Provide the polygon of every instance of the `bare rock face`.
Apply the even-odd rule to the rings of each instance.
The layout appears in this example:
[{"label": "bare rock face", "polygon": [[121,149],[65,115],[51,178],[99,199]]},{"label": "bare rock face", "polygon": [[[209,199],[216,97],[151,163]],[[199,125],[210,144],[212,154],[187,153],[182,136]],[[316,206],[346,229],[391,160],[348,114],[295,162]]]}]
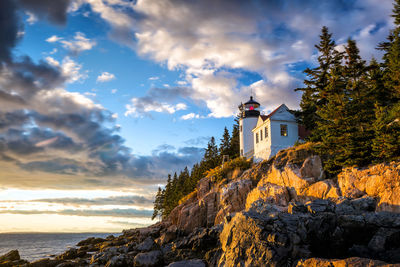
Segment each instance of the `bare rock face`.
[{"label": "bare rock face", "polygon": [[[259,181],[256,188],[248,194],[246,202],[246,209],[248,209],[256,202],[264,202],[282,206],[287,206],[289,201],[293,200],[306,202],[306,201],[314,199],[333,199],[342,196],[336,183],[331,180],[320,180],[324,178],[324,173],[320,157],[316,155],[312,155],[305,158],[304,162],[301,164],[295,160],[296,164],[290,162],[290,160],[286,160],[286,165],[278,164],[273,164],[266,175]],[[303,158],[305,153],[300,153]]]},{"label": "bare rock face", "polygon": [[246,204],[246,209],[250,208],[254,202],[259,201],[263,201],[264,203],[268,203],[275,204],[281,206],[287,206],[290,200],[289,192],[286,187],[279,185],[273,184],[268,182],[264,183],[264,181],[260,182],[257,187],[250,192],[247,197]]},{"label": "bare rock face", "polygon": [[222,223],[227,215],[235,212],[243,210],[245,208],[246,200],[247,196],[253,187],[252,185],[252,181],[248,180],[238,180],[231,182],[224,186],[219,190],[219,210],[215,218],[214,225]]},{"label": "bare rock face", "polygon": [[367,267],[365,266],[372,267],[374,266],[379,267],[377,266],[384,267],[399,267],[400,265],[400,264],[389,264],[378,260],[366,259],[367,258],[351,257],[353,258],[341,259],[330,259],[312,258],[298,261],[297,265],[295,266],[300,267],[342,267],[346,266],[359,267]]},{"label": "bare rock face", "polygon": [[137,267],[154,267],[161,266],[163,265],[163,261],[162,252],[158,250],[154,250],[156,251],[145,252],[137,254],[134,259],[134,266]]},{"label": "bare rock face", "polygon": [[235,180],[225,184],[218,184],[212,181],[212,177],[207,177],[200,180],[197,186],[196,191],[192,198],[189,199],[174,209],[169,216],[168,220],[179,229],[187,233],[191,232],[198,227],[209,227],[224,222],[226,216],[232,213],[243,210],[245,206],[247,195],[253,187],[251,180]]},{"label": "bare rock face", "polygon": [[[274,205],[266,204],[254,207],[247,211],[238,212],[229,223],[226,223],[220,236],[222,253],[217,266],[267,266],[290,266],[299,260],[316,257],[332,259],[352,256],[375,259],[391,263],[400,261],[400,214],[383,212],[375,212],[373,198],[363,198],[358,200],[347,200],[337,204],[331,201],[318,199],[304,204],[299,203],[292,205],[290,210]],[[359,264],[354,266],[381,266],[379,265],[362,265],[366,263],[380,263],[376,261],[346,259],[335,263],[335,260],[331,260],[333,265],[329,265],[329,261],[320,260],[313,259],[308,262],[300,261],[298,266],[353,266],[352,263]]]},{"label": "bare rock face", "polygon": [[400,212],[400,165],[392,162],[390,165],[386,164],[378,164],[366,169],[361,170],[354,168],[347,168],[338,175],[338,183],[343,196],[351,198],[356,198],[365,195],[378,198],[379,200],[377,210],[382,211]]}]

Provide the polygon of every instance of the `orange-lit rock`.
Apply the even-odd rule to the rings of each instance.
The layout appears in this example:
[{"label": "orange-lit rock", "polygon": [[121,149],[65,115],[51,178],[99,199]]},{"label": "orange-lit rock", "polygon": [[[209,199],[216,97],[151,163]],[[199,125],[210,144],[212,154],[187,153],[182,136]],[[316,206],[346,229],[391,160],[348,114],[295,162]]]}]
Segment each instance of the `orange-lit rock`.
[{"label": "orange-lit rock", "polygon": [[330,259],[312,258],[304,260],[299,261],[296,266],[299,267],[351,267],[349,266],[356,267],[379,267],[377,266],[384,267],[399,267],[400,264],[390,264],[377,260],[368,259],[364,258],[352,257],[351,258],[341,259]]},{"label": "orange-lit rock", "polygon": [[400,212],[400,165],[394,162],[390,164],[378,164],[366,169],[348,168],[343,170],[338,176],[338,184],[344,197],[356,198],[366,194],[372,197],[377,197],[379,200],[377,210],[382,211]]}]

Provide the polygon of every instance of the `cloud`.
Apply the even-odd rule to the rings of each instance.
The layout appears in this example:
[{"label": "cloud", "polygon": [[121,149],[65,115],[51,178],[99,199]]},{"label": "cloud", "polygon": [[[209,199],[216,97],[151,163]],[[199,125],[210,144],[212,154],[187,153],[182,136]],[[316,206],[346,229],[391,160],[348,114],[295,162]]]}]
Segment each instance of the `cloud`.
[{"label": "cloud", "polygon": [[[149,156],[134,156],[130,149],[124,145],[124,139],[116,133],[117,127],[107,127],[115,121],[115,115],[83,94],[69,91],[64,88],[66,83],[79,81],[87,77],[81,65],[68,56],[60,61],[52,57],[47,57],[45,61],[35,62],[27,56],[22,56],[17,59],[12,58],[11,52],[18,39],[19,24],[17,12],[19,6],[41,18],[47,18],[58,23],[64,23],[69,2],[61,0],[56,2],[43,0],[33,1],[19,1],[3,0],[0,16],[5,19],[0,20],[0,166],[1,171],[0,184],[5,187],[71,189],[94,188],[138,188],[138,184],[153,185],[155,181],[161,184],[170,170],[180,170],[185,166],[189,166],[199,159],[199,151],[193,150],[184,153],[176,151],[155,151]],[[78,32],[72,42],[55,36],[50,37],[48,41],[59,42],[72,51],[79,52],[90,49],[96,44]],[[162,94],[165,99],[173,98],[176,92],[183,89],[174,89],[161,93],[157,88],[151,92]],[[162,107],[168,112],[185,109],[186,105],[182,103]],[[116,213],[125,212],[129,216],[136,211],[124,211]]]},{"label": "cloud", "polygon": [[63,47],[69,51],[74,55],[76,55],[84,51],[91,50],[97,44],[95,41],[91,40],[88,38],[86,38],[85,34],[81,32],[76,32],[74,37],[73,40],[65,40],[64,38],[54,35],[46,39],[47,42],[52,43],[61,43]]},{"label": "cloud", "polygon": [[150,112],[167,113],[172,114],[180,110],[184,110],[187,109],[187,105],[183,103],[179,103],[175,105],[171,105],[166,103],[162,103],[154,101],[143,101],[143,99],[137,98],[132,98],[131,100],[131,104],[126,105],[126,111],[124,115],[127,116],[140,117],[144,115],[149,115]]},{"label": "cloud", "polygon": [[112,89],[111,92],[113,94],[117,93],[118,90],[116,89]]},{"label": "cloud", "polygon": [[146,116],[151,117],[151,112],[167,113],[172,114],[180,110],[186,110],[188,106],[184,103],[168,104],[189,95],[190,88],[180,87],[170,87],[168,88],[152,88],[147,92],[145,96],[141,97],[132,98],[130,104],[126,105],[126,109],[125,116],[141,117]]},{"label": "cloud", "polygon": [[[287,3],[283,1],[235,1],[227,0],[215,1],[211,0],[199,1],[154,0],[130,2],[115,0],[109,3],[98,0],[81,0],[91,6],[92,10],[110,24],[113,32],[114,39],[129,46],[141,55],[167,66],[170,70],[181,70],[185,72],[185,81],[190,89],[188,96],[198,104],[205,104],[210,111],[209,116],[216,117],[226,117],[235,115],[238,103],[247,99],[250,95],[254,80],[247,84],[243,83],[243,75],[257,76],[265,91],[257,90],[255,97],[261,102],[268,101],[264,108],[268,109],[281,103],[280,98],[285,100],[290,108],[297,108],[299,95],[293,93],[291,99],[288,92],[302,85],[303,74],[289,66],[310,66],[314,64],[315,52],[314,46],[318,41],[318,36],[323,25],[328,26],[338,42],[343,42],[350,36],[357,40],[362,55],[368,58],[375,55],[379,58],[380,53],[374,49],[378,42],[384,40],[393,24],[390,15],[393,1],[365,0],[323,2],[316,0],[305,1],[297,0]],[[287,77],[287,81],[280,78]],[[276,99],[274,103],[269,99]]]},{"label": "cloud", "polygon": [[154,77],[150,77],[149,80],[154,81],[155,80],[159,80],[159,77],[155,76]]},{"label": "cloud", "polygon": [[77,207],[86,206],[102,206],[106,205],[121,206],[134,206],[138,207],[151,209],[153,206],[153,199],[142,196],[134,195],[128,195],[126,196],[114,196],[99,198],[50,198],[36,199],[20,201],[14,200],[0,201],[0,203],[32,203],[41,202],[49,204],[61,204],[65,206],[73,206]]},{"label": "cloud", "polygon": [[180,119],[184,120],[199,119],[200,117],[200,115],[198,114],[193,113],[189,113],[180,117],[182,118]]},{"label": "cloud", "polygon": [[25,9],[41,18],[47,18],[51,21],[59,24],[63,24],[66,22],[67,12],[69,6],[72,0],[60,0],[56,1],[50,0],[16,0]]},{"label": "cloud", "polygon": [[62,74],[65,78],[67,83],[72,83],[84,80],[88,77],[87,72],[83,72],[81,71],[82,67],[82,65],[76,62],[71,58],[67,55],[62,61],[62,63],[56,60],[52,57],[49,56],[45,58],[45,59],[48,64],[59,69]]},{"label": "cloud", "polygon": [[97,78],[97,82],[107,82],[115,79],[115,75],[108,72],[102,72]]},{"label": "cloud", "polygon": [[52,36],[46,39],[47,42],[52,43],[58,42],[64,38],[59,37],[55,35]]},{"label": "cloud", "polygon": [[107,209],[96,210],[92,209],[84,210],[76,209],[78,210],[72,209],[63,209],[65,210],[54,211],[46,210],[48,211],[42,210],[0,210],[0,214],[21,214],[25,215],[42,214],[55,214],[59,215],[82,216],[105,216],[120,217],[141,218],[148,218],[152,215],[153,211],[151,210],[126,209],[113,209],[105,210]]},{"label": "cloud", "polygon": [[26,21],[31,25],[32,25],[37,22],[38,18],[32,13],[30,12],[26,12],[26,13],[28,17]]}]

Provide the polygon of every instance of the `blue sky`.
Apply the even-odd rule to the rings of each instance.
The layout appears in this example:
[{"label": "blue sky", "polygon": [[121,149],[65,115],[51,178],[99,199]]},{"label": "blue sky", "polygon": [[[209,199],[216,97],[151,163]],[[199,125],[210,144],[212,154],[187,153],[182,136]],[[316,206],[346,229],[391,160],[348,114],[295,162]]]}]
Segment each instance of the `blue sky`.
[{"label": "blue sky", "polygon": [[[67,224],[61,231],[85,231],[99,217],[104,218],[97,231],[114,231],[128,226],[149,224],[148,215],[156,187],[165,183],[167,174],[193,164],[201,158],[205,146],[211,135],[220,138],[225,126],[230,129],[239,103],[248,99],[251,93],[261,104],[265,113],[284,103],[292,109],[297,109],[301,95],[293,90],[302,86],[303,69],[315,65],[317,55],[314,47],[322,26],[328,26],[336,41],[339,51],[349,37],[355,39],[365,59],[381,57],[375,46],[385,39],[393,25],[390,16],[392,4],[389,0],[278,1],[274,0],[256,1],[225,0],[213,1],[153,0],[34,0],[1,0],[0,14],[7,19],[0,22],[0,218],[3,231],[30,231],[29,226],[22,224],[15,228],[5,227],[24,215],[40,222],[39,215],[45,215],[47,220],[55,219],[79,225],[70,229]],[[127,213],[133,217],[127,221]]]}]

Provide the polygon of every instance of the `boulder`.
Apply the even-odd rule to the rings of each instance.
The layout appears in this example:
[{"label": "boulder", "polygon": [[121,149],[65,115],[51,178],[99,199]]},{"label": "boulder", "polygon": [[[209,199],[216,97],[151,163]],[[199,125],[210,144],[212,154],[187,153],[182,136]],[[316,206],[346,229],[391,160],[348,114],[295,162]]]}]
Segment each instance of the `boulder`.
[{"label": "boulder", "polygon": [[347,266],[358,267],[363,267],[367,266],[372,267],[376,266],[385,267],[400,267],[400,264],[390,264],[377,260],[368,259],[364,258],[352,257],[353,258],[339,259],[331,259],[311,258],[307,259],[298,261],[296,266],[299,267],[343,267]]},{"label": "boulder", "polygon": [[191,260],[186,260],[175,262],[172,263],[167,266],[169,267],[206,267],[205,263],[200,259],[193,259]]},{"label": "boulder", "polygon": [[332,180],[328,179],[329,180],[325,180],[317,182],[313,184],[312,184],[300,192],[297,193],[298,195],[303,197],[303,198],[311,200],[312,199],[336,199],[340,197],[341,195],[340,190],[337,186]]},{"label": "boulder", "polygon": [[[78,246],[82,246],[95,245],[103,242],[107,240],[106,239],[100,238],[90,237],[86,239],[81,241],[76,245]],[[109,240],[111,239],[106,238]]]},{"label": "boulder", "polygon": [[219,190],[219,202],[218,213],[216,214],[214,224],[218,224],[222,223],[227,215],[244,209],[246,204],[246,200],[249,193],[253,187],[252,185],[252,181],[248,180],[237,180],[231,182],[224,186]]},{"label": "boulder", "polygon": [[156,251],[145,252],[137,254],[134,259],[134,266],[137,267],[153,267],[162,266],[163,262],[162,252],[158,250],[154,250]]},{"label": "boulder", "polygon": [[141,243],[137,245],[134,249],[141,252],[144,252],[156,249],[157,247],[157,245],[151,237],[149,236]]},{"label": "boulder", "polygon": [[279,185],[273,184],[268,182],[264,183],[264,180],[261,180],[255,189],[254,189],[247,195],[246,206],[245,208],[247,209],[251,208],[252,204],[257,201],[261,201],[282,206],[287,206],[290,200],[289,192],[286,187]]},{"label": "boulder", "polygon": [[351,168],[347,168],[338,174],[338,184],[343,196],[350,198],[357,198],[366,194],[371,197],[375,197],[379,199],[377,206],[377,211],[383,211],[400,212],[400,164],[392,162],[391,164],[378,164],[368,168],[363,169]]},{"label": "boulder", "polygon": [[13,261],[20,260],[20,256],[18,250],[12,250],[7,253],[1,256],[0,257],[0,263],[5,262],[9,262]]},{"label": "boulder", "polygon": [[313,155],[305,159],[300,170],[300,175],[303,177],[307,177],[314,178],[318,180],[320,180],[324,178],[324,170],[323,170],[321,158],[317,155]]}]

